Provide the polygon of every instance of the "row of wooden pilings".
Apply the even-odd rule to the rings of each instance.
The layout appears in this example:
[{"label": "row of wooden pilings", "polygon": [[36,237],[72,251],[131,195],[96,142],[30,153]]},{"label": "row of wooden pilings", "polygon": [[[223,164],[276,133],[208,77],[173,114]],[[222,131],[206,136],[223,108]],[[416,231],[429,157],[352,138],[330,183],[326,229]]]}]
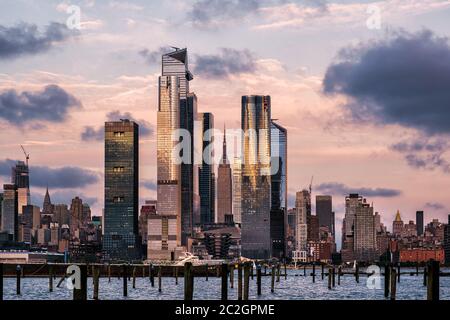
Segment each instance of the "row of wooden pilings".
[{"label": "row of wooden pilings", "polygon": [[[238,300],[249,300],[250,279],[254,279],[254,270],[252,261],[230,265],[225,263],[217,269],[217,276],[221,278],[221,300],[228,300],[228,281],[230,281],[230,288],[234,288],[235,269],[237,268],[237,286]],[[439,300],[440,268],[439,262],[430,260],[423,272],[423,285],[427,287],[427,300]],[[384,292],[385,298],[396,299],[397,289],[397,283],[400,282],[401,274],[400,266],[395,266],[387,263],[384,268]],[[267,276],[267,267],[271,268],[271,293],[275,292],[275,282],[280,282],[281,274],[281,264],[269,265],[256,265],[256,284],[258,297],[262,294],[262,270],[264,266],[264,276]],[[78,265],[80,273],[79,286],[73,287],[73,300],[87,300],[88,265]],[[194,274],[193,265],[189,262],[184,265],[183,275],[184,279],[184,300],[193,300],[194,290]],[[322,280],[328,275],[328,289],[332,290],[336,285],[336,274],[338,278],[337,284],[341,286],[341,276],[348,273],[344,273],[341,267],[328,266],[328,272],[325,271],[325,265],[321,263],[321,276]],[[123,280],[123,297],[128,296],[128,281],[132,281],[132,287],[136,288],[137,267],[133,267],[131,274],[130,271],[131,266],[124,264],[121,268],[121,276]],[[155,287],[155,275],[158,280],[158,291],[162,293],[162,267],[150,265],[148,274],[151,287]],[[99,289],[100,267],[92,264],[93,300],[99,300]],[[49,291],[53,291],[56,276],[52,265],[48,265]],[[16,294],[21,295],[21,279],[23,271],[19,265],[16,269]],[[3,264],[0,264],[0,301],[3,300]],[[353,274],[358,284],[360,280],[359,266],[356,265]],[[312,282],[316,283],[316,265],[312,264]],[[174,267],[173,276],[178,286],[178,267]],[[111,282],[111,266],[108,266],[108,281]],[[65,274],[56,286],[60,287],[66,278]],[[206,266],[206,281],[208,281],[210,267]],[[284,278],[287,279],[287,271],[286,264],[284,264]],[[143,266],[143,277],[145,277],[145,266]],[[304,270],[304,276],[307,276],[305,265]],[[418,265],[415,274],[419,275]]]}]

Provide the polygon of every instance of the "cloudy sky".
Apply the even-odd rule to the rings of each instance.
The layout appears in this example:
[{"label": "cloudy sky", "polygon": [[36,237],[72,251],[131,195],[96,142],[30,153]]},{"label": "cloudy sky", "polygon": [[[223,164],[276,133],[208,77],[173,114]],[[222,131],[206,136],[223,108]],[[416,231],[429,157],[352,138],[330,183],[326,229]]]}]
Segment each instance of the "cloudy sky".
[{"label": "cloudy sky", "polygon": [[[427,221],[434,217],[445,221],[450,208],[450,43],[448,39],[450,27],[450,1],[432,0],[350,1],[303,0],[223,0],[119,1],[97,0],[61,1],[3,0],[0,15],[0,130],[0,183],[7,183],[12,161],[24,158],[20,144],[30,153],[32,194],[34,203],[40,205],[48,183],[54,202],[67,202],[78,194],[91,204],[96,215],[100,214],[103,206],[103,122],[124,117],[135,119],[141,126],[140,154],[141,202],[155,197],[157,80],[160,70],[160,55],[169,46],[188,47],[194,78],[190,88],[198,95],[200,111],[214,112],[216,127],[240,128],[240,96],[250,94],[272,95],[272,116],[289,130],[289,192],[291,206],[296,191],[306,188],[314,174],[313,194],[332,193],[339,230],[344,213],[344,194],[362,192],[381,214],[384,223],[390,227],[397,208],[401,211],[404,220],[414,219],[416,210],[424,210]],[[72,5],[79,6],[81,19],[80,30],[76,29],[76,11]]]}]

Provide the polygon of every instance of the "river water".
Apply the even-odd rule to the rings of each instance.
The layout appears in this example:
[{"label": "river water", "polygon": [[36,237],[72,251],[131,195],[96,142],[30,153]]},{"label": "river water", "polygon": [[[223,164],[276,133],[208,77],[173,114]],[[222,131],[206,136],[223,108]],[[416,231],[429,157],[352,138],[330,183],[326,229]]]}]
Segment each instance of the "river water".
[{"label": "river water", "polygon": [[[250,282],[250,300],[258,300],[380,300],[384,300],[384,278],[381,276],[379,289],[370,289],[367,285],[367,276],[361,274],[359,285],[355,280],[355,276],[347,275],[341,277],[341,285],[337,286],[337,274],[336,278],[336,287],[331,290],[328,289],[328,281],[327,276],[322,281],[319,269],[315,284],[310,276],[304,278],[302,270],[288,270],[288,276],[286,281],[282,275],[280,282],[275,282],[275,292],[271,294],[271,276],[262,277],[262,295],[257,298],[256,276]],[[155,285],[153,289],[148,278],[136,278],[136,289],[132,289],[132,281],[128,281],[128,298],[123,298],[123,279],[112,278],[110,283],[107,278],[100,278],[99,300],[182,300],[184,296],[184,287],[183,278],[179,277],[177,286],[174,278],[162,278],[162,293],[158,292],[158,281],[155,277]],[[50,294],[48,286],[49,278],[24,278],[21,282],[21,295],[16,295],[16,278],[4,278],[4,300],[72,300],[72,290],[67,289],[65,283],[59,288],[55,287],[60,279],[54,280],[54,291]],[[401,274],[401,282],[397,284],[397,300],[426,300],[426,288],[423,284],[423,275],[415,276]],[[209,277],[209,282],[203,277],[194,279],[194,300],[219,300],[221,295],[221,278]],[[440,296],[442,300],[450,300],[450,277],[440,277]],[[237,299],[237,272],[235,272],[234,288],[228,288],[229,300]],[[88,298],[92,300],[93,290],[92,279],[88,278]],[[402,269],[402,272],[415,271]]]}]

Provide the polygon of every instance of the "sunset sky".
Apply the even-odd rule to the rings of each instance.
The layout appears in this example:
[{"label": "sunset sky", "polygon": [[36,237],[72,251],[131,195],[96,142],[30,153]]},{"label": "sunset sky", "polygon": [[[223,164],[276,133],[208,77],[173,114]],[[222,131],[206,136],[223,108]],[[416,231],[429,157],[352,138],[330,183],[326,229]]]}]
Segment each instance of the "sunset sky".
[{"label": "sunset sky", "polygon": [[[103,126],[105,121],[125,117],[134,119],[141,125],[140,152],[140,201],[155,198],[157,81],[160,71],[160,56],[170,46],[187,47],[194,79],[189,86],[198,96],[199,112],[214,112],[216,128],[240,128],[241,96],[253,94],[271,95],[272,101],[272,116],[288,129],[288,188],[291,207],[296,191],[307,188],[314,174],[313,194],[332,194],[339,240],[344,208],[344,196],[350,192],[360,192],[372,203],[390,229],[398,208],[405,222],[415,219],[415,210],[424,210],[426,223],[434,217],[446,222],[450,207],[450,42],[450,1],[424,0],[361,1],[291,0],[225,0],[117,1],[101,0],[60,1],[2,0],[0,16],[0,183],[8,183],[12,160],[24,160],[21,143],[30,154],[30,175],[33,204],[41,206],[47,183],[54,203],[70,203],[70,199],[78,195],[92,205],[94,215],[100,215],[103,205]],[[81,30],[69,30],[66,25],[69,5],[78,5],[81,11]]]}]

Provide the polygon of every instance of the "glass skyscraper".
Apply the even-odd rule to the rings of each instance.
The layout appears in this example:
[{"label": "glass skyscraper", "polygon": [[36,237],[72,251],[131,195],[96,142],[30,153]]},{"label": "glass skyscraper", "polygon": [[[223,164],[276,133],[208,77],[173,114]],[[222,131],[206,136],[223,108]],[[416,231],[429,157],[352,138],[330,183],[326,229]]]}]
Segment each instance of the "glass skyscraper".
[{"label": "glass skyscraper", "polygon": [[16,165],[12,169],[11,179],[11,183],[16,185],[17,189],[18,199],[18,214],[21,215],[23,211],[23,206],[27,206],[31,203],[30,198],[29,170],[28,165],[22,161],[18,161]]},{"label": "glass skyscraper", "polygon": [[242,188],[242,205],[241,209],[242,227],[241,246],[242,256],[255,259],[269,259],[272,255],[272,247],[270,229],[271,193],[271,167],[270,163],[271,153],[271,104],[269,96],[242,96],[242,128],[244,136],[242,140],[243,145]]},{"label": "glass skyscraper", "polygon": [[[213,146],[214,144],[214,138],[212,129],[214,128],[214,116],[210,113],[201,113],[199,116],[203,123],[203,135],[206,137],[202,143],[202,151],[203,155],[202,160],[202,164],[199,171],[200,206],[200,225],[214,223],[215,219],[215,179],[213,162],[214,154]],[[211,152],[206,153],[204,152],[208,147]]]},{"label": "glass skyscraper", "polygon": [[7,233],[11,241],[18,241],[18,202],[17,189],[16,185],[12,184],[5,184],[3,187],[3,200],[1,204],[2,207],[1,212],[1,231]]},{"label": "glass skyscraper", "polygon": [[105,194],[104,225],[104,239],[103,246],[108,258],[112,260],[126,260],[128,261],[140,258],[140,243],[138,227],[138,211],[139,197],[138,193],[139,163],[139,148],[138,125],[132,121],[126,120],[122,120],[117,122],[105,122]]}]

